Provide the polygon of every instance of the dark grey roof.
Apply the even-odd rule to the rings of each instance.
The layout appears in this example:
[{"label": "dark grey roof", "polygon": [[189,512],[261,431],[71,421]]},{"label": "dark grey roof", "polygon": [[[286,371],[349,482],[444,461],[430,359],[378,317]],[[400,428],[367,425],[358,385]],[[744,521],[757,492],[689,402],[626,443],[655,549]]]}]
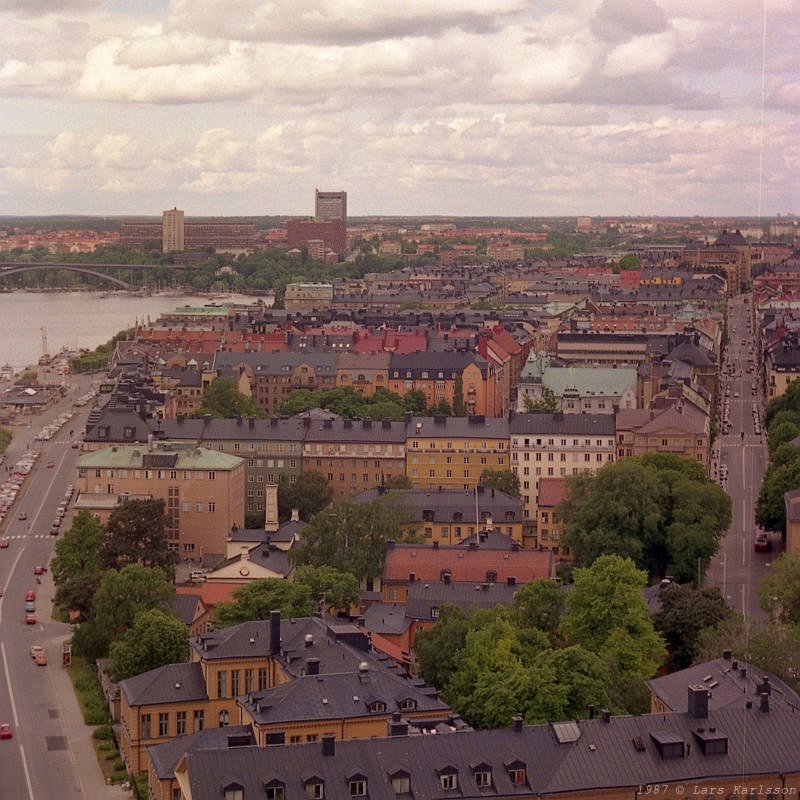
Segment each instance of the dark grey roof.
[{"label": "dark grey roof", "polygon": [[88,442],[138,442],[143,443],[147,441],[149,436],[154,430],[153,421],[145,419],[131,407],[114,404],[108,404],[104,407],[94,409],[90,415],[83,438]]},{"label": "dark grey roof", "polygon": [[197,606],[197,596],[188,594],[176,594],[173,599],[173,607],[179,619],[186,625],[190,625],[194,618],[194,613]]},{"label": "dark grey roof", "polygon": [[741,706],[742,698],[759,703],[759,689],[765,676],[770,680],[772,704],[784,704],[800,713],[800,695],[776,676],[741,660],[721,658],[699,663],[677,672],[651,679],[647,684],[651,691],[672,711],[687,711],[687,685],[702,685],[710,690],[709,709],[715,711],[734,706]]},{"label": "dark grey roof", "polygon": [[455,546],[470,549],[475,546],[485,550],[514,550],[519,548],[519,544],[510,537],[495,529],[482,530],[475,534],[464,539]]},{"label": "dark grey roof", "polygon": [[391,605],[379,602],[370,605],[364,614],[364,628],[372,633],[379,634],[397,635],[403,633],[408,628],[410,621],[406,616],[404,606]]},{"label": "dark grey roof", "polygon": [[160,420],[160,425],[154,426],[161,430],[166,438],[175,440],[208,441],[268,441],[272,440],[301,442],[306,431],[302,421],[299,416],[265,419],[170,419]]},{"label": "dark grey roof", "polygon": [[[266,542],[256,544],[250,549],[247,557],[249,561],[265,568],[284,577],[288,577],[294,568],[288,552],[280,550]],[[218,569],[240,561],[241,557],[237,554],[232,557],[218,563],[215,567]]]},{"label": "dark grey roof", "polygon": [[384,420],[352,420],[339,418],[312,422],[306,429],[305,442],[326,442],[335,441],[358,442],[389,442],[404,443],[407,435],[407,425],[403,422]]},{"label": "dark grey roof", "polygon": [[218,350],[215,354],[214,369],[224,369],[234,367],[240,364],[244,364],[252,368],[255,374],[263,374],[274,375],[289,374],[301,365],[307,365],[314,369],[316,375],[336,375],[337,354],[333,353],[305,352],[279,352],[275,353],[257,352],[236,353]]},{"label": "dark grey roof", "polygon": [[599,414],[525,413],[514,415],[510,421],[510,434],[577,435],[592,435],[615,436],[616,431],[614,414]]},{"label": "dark grey roof", "polygon": [[412,374],[422,370],[429,372],[431,379],[435,377],[441,371],[446,378],[452,377],[453,373],[460,373],[471,364],[476,364],[484,373],[488,367],[488,362],[482,357],[473,352],[457,352],[453,351],[437,352],[429,352],[428,351],[403,354],[393,353],[389,366],[390,378],[396,371],[400,373],[399,377],[403,378],[405,371],[410,371]]},{"label": "dark grey roof", "polygon": [[715,366],[715,362],[707,351],[690,342],[683,342],[678,345],[665,357],[665,361],[682,361],[697,367],[711,367]]},{"label": "dark grey roof", "polygon": [[270,653],[270,622],[266,620],[256,620],[202,634],[189,640],[190,646],[206,661],[239,658],[268,657]]},{"label": "dark grey roof", "polygon": [[210,749],[227,748],[231,741],[241,742],[248,738],[250,746],[256,744],[250,726],[238,725],[221,727],[208,727],[198,732],[178,737],[162,744],[147,746],[147,754],[160,781],[174,779],[176,766],[186,751],[190,749]]},{"label": "dark grey roof", "polygon": [[209,699],[200,664],[196,663],[180,663],[163,666],[124,680],[119,683],[120,691],[125,695],[128,705],[133,706],[167,703],[194,702]]},{"label": "dark grey roof", "polygon": [[449,417],[445,416],[427,417],[413,417],[408,424],[408,438],[415,436],[425,437],[436,436],[450,436],[462,438],[508,439],[509,433],[509,424],[505,418],[486,417],[482,415],[463,417]]},{"label": "dark grey roof", "polygon": [[506,521],[521,521],[523,517],[523,505],[521,500],[498,490],[486,489],[482,488],[477,494],[474,490],[449,489],[400,489],[384,492],[380,488],[368,490],[359,494],[354,498],[356,502],[367,503],[379,498],[383,498],[405,512],[411,522],[422,522],[426,517],[425,512],[432,512],[432,521],[462,521],[467,524],[476,522],[476,517],[483,523],[487,514],[492,517],[493,523],[500,524]]},{"label": "dark grey roof", "polygon": [[[410,776],[412,795],[421,800],[434,800],[454,795],[442,789],[439,777],[445,768],[458,772],[458,798],[486,797],[488,791],[477,786],[474,772],[479,769],[492,771],[492,796],[504,797],[579,792],[626,787],[632,797],[640,785],[660,783],[717,783],[725,778],[739,783],[759,776],[796,773],[800,768],[800,739],[797,735],[797,715],[781,705],[764,714],[755,706],[746,710],[743,698],[738,706],[715,712],[702,721],[682,713],[613,717],[607,722],[597,718],[564,725],[551,724],[512,729],[465,731],[448,736],[395,736],[390,738],[335,741],[335,755],[326,756],[320,743],[297,745],[189,751],[185,759],[193,800],[219,800],[221,788],[234,781],[243,786],[245,798],[262,796],[264,784],[274,779],[284,783],[287,799],[304,798],[304,783],[312,779],[323,782],[326,800],[350,800],[349,780],[357,775],[366,782],[369,800],[397,800],[390,777],[401,769]],[[726,753],[705,753],[701,744],[712,736],[726,739]],[[525,784],[512,785],[507,771],[513,766],[525,769]],[[680,755],[666,758],[658,742],[677,743]]]},{"label": "dark grey roof", "polygon": [[499,605],[509,605],[521,587],[517,585],[509,586],[505,583],[483,583],[453,582],[446,584],[440,581],[436,582],[415,581],[409,584],[405,612],[411,620],[434,620],[432,609],[439,609],[445,604],[454,604],[464,611],[480,608],[493,608]]},{"label": "dark grey roof", "polygon": [[425,691],[415,682],[379,667],[365,670],[331,674],[307,675],[266,690],[236,698],[258,724],[326,719],[336,719],[369,716],[372,703],[380,703],[384,706],[379,709],[382,713],[398,711],[403,700],[414,701],[417,711],[440,711],[445,719],[451,710],[431,688]]}]

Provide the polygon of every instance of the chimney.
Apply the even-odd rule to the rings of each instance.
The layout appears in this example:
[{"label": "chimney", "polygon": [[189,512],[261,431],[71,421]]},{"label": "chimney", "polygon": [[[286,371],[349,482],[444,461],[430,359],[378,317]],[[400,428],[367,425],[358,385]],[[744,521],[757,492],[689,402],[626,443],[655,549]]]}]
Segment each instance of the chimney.
[{"label": "chimney", "polygon": [[300,517],[299,515],[300,513],[299,508],[292,508],[291,513],[291,521],[296,522],[300,521]]},{"label": "chimney", "polygon": [[249,416],[251,417],[248,417],[248,422],[249,428],[253,429],[255,426],[255,419],[257,419],[253,416]]},{"label": "chimney", "polygon": [[310,658],[306,660],[306,674],[310,676],[313,675],[319,675],[320,669],[320,660],[317,658]]},{"label": "chimney", "polygon": [[611,713],[609,709],[601,709],[601,719],[604,724],[609,724],[611,720]]},{"label": "chimney", "polygon": [[594,719],[595,713],[595,708],[594,704],[589,704],[588,707],[588,718],[590,719]]},{"label": "chimney", "polygon": [[392,715],[388,725],[388,733],[389,737],[404,736],[408,735],[409,723],[401,719],[400,712],[396,711],[392,713]]},{"label": "chimney", "polygon": [[769,694],[765,691],[760,693],[760,711],[763,713],[769,713],[770,707]]},{"label": "chimney", "polygon": [[730,661],[732,658],[732,650],[730,649],[724,649],[722,653],[722,659]]},{"label": "chimney", "polygon": [[513,727],[514,732],[518,733],[522,732],[523,726],[523,716],[518,713],[512,717]]},{"label": "chimney", "polygon": [[687,710],[691,717],[695,719],[708,719],[708,705],[709,693],[707,688],[699,684],[688,686],[688,695]]},{"label": "chimney", "polygon": [[307,648],[312,647],[314,643],[314,639],[313,634],[309,634],[311,633],[305,635],[304,640],[304,646]]},{"label": "chimney", "polygon": [[439,548],[439,542],[438,540],[434,540],[432,544],[434,550],[438,550]]},{"label": "chimney", "polygon": [[281,635],[280,631],[281,615],[280,610],[272,610],[270,613],[270,655],[276,656],[280,654]]},{"label": "chimney", "polygon": [[322,755],[326,757],[331,757],[335,756],[335,736],[332,734],[323,734],[321,738],[322,744]]}]

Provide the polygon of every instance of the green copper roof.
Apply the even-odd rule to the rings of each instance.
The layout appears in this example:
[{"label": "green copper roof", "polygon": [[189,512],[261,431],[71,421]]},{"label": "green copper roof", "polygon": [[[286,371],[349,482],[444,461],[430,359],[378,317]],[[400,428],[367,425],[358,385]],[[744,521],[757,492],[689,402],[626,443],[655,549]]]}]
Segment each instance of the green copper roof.
[{"label": "green copper roof", "polygon": [[80,456],[76,465],[80,468],[159,469],[192,470],[232,470],[245,461],[239,457],[184,442],[161,442],[149,445],[118,445],[104,448]]}]

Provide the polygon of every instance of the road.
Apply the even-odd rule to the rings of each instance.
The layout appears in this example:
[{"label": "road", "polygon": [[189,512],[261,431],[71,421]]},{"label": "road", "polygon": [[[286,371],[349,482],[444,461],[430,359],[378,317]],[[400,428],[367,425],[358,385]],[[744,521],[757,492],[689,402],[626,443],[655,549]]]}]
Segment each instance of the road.
[{"label": "road", "polygon": [[[727,481],[722,481],[732,500],[732,524],[721,544],[719,553],[712,561],[706,574],[706,585],[719,587],[733,609],[751,620],[764,620],[765,616],[758,603],[757,584],[781,549],[780,540],[772,538],[772,553],[754,552],[753,545],[755,524],[754,511],[762,479],[768,463],[768,453],[764,428],[761,434],[756,434],[754,408],[758,410],[758,419],[763,420],[762,393],[752,394],[753,383],[758,380],[757,357],[751,323],[747,324],[751,314],[751,295],[746,295],[730,300],[728,308],[729,343],[723,367],[723,379],[729,391],[729,426],[719,437],[716,445],[720,471],[727,467]],[[750,360],[755,362],[756,369],[748,373]]]},{"label": "road", "polygon": [[[61,665],[61,644],[69,635],[69,627],[51,619],[54,588],[47,571],[38,584],[33,573],[34,565],[48,565],[55,539],[49,533],[56,509],[63,496],[66,485],[75,481],[75,464],[80,451],[70,447],[69,428],[78,433],[83,429],[88,408],[76,409],[76,415],[48,443],[33,442],[34,435],[60,412],[70,408],[74,399],[88,388],[89,378],[73,378],[69,393],[59,406],[14,429],[15,437],[4,464],[12,466],[26,447],[41,448],[42,454],[20,490],[12,511],[5,519],[1,536],[10,537],[10,548],[0,550],[0,583],[4,590],[0,603],[0,721],[13,723],[14,739],[0,742],[0,800],[38,800],[42,798],[89,798],[98,795],[85,791],[72,742],[75,732],[67,705],[74,706],[74,698],[66,696],[69,689]],[[36,592],[36,625],[24,624],[24,598],[28,589]],[[29,655],[32,644],[44,645],[50,663],[45,667],[36,666]],[[27,513],[27,520],[18,520],[20,512]]]}]

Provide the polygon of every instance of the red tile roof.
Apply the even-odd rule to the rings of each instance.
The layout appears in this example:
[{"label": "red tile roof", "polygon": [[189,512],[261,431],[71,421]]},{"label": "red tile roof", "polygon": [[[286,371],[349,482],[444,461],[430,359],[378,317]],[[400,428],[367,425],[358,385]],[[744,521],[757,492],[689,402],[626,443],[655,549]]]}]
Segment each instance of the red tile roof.
[{"label": "red tile roof", "polygon": [[566,493],[566,480],[562,478],[554,478],[543,477],[539,479],[539,496],[538,503],[539,507],[554,507],[563,501]]},{"label": "red tile roof", "polygon": [[383,581],[407,582],[412,571],[419,581],[441,581],[443,569],[450,572],[452,581],[479,583],[484,582],[488,571],[495,571],[497,582],[506,582],[508,577],[513,577],[521,584],[540,579],[548,579],[554,576],[553,554],[548,551],[521,550],[515,551],[485,550],[467,550],[463,548],[439,548],[411,545],[396,545],[387,551],[383,571]]}]

